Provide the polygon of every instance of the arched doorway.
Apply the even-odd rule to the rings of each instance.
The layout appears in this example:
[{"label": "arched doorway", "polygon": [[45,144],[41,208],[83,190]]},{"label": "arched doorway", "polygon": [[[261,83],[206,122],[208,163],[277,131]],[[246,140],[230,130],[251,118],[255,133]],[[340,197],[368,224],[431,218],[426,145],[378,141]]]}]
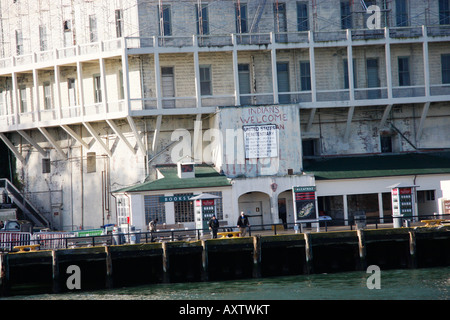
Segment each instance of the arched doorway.
[{"label": "arched doorway", "polygon": [[249,221],[252,228],[259,229],[263,225],[272,223],[271,215],[270,198],[268,194],[261,192],[249,192],[241,195],[238,200],[239,212],[243,211],[249,217]]},{"label": "arched doorway", "polygon": [[282,222],[286,229],[286,227],[291,227],[292,229],[294,222],[295,224],[295,218],[293,205],[292,190],[286,190],[278,194],[277,204],[278,206],[278,215],[279,221],[281,224]]}]

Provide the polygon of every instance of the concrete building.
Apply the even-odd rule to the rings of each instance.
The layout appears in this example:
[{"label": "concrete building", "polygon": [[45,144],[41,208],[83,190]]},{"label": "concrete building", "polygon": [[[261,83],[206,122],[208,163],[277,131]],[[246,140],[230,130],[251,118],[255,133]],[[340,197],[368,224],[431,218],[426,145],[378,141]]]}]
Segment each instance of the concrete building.
[{"label": "concrete building", "polygon": [[[417,186],[417,216],[443,212],[442,202],[449,193],[450,170],[447,151],[450,147],[450,0],[388,0],[366,1],[337,0],[285,1],[249,0],[245,1],[67,0],[12,1],[0,0],[0,137],[15,155],[17,176],[22,185],[22,192],[34,209],[28,215],[41,217],[35,221],[62,230],[87,229],[110,223],[122,223],[129,216],[132,224],[143,230],[151,217],[158,216],[166,222],[194,226],[191,201],[156,203],[154,196],[170,196],[180,193],[221,192],[223,219],[233,226],[240,210],[250,213],[255,224],[294,220],[292,186],[316,186],[319,210],[337,219],[350,219],[356,214],[381,217],[392,216],[390,187],[400,183]],[[179,162],[207,165],[228,181],[229,185],[196,185],[177,183],[181,188],[153,190],[143,187],[164,178],[160,165],[175,165]],[[255,139],[255,132],[263,132],[265,138]]]}]

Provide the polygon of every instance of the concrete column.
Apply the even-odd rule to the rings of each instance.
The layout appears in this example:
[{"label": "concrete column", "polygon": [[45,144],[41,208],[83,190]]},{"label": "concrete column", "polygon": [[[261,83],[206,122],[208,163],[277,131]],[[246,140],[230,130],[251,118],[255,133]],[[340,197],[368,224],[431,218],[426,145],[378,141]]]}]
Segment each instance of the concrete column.
[{"label": "concrete column", "polygon": [[366,250],[365,243],[364,230],[359,229],[355,232],[357,232],[358,241],[359,261],[359,269],[361,270],[365,270],[366,268]]},{"label": "concrete column", "polygon": [[313,254],[311,238],[311,234],[309,233],[304,233],[305,246],[306,264],[306,273],[309,274],[313,273]]},{"label": "concrete column", "polygon": [[429,63],[429,57],[427,28],[426,26],[422,26],[423,34],[423,53],[424,73],[424,80],[425,92],[425,96],[428,97],[430,96],[430,84]]},{"label": "concrete column", "polygon": [[124,99],[128,114],[130,113],[131,109],[130,92],[129,75],[128,54],[126,44],[126,39],[122,37],[122,49],[123,47],[122,56],[122,69],[124,93]]},{"label": "concrete column", "polygon": [[269,200],[271,209],[271,217],[272,223],[279,223],[280,221],[278,211],[278,196],[273,195]]},{"label": "concrete column", "polygon": [[[348,208],[347,195],[343,195],[343,203],[344,219],[347,220],[348,218]],[[345,221],[345,225],[348,225],[348,221]]]},{"label": "concrete column", "polygon": [[350,101],[354,101],[355,100],[354,93],[354,87],[353,66],[353,61],[352,44],[351,33],[351,29],[347,29],[347,39],[348,43],[347,50],[348,78],[349,84],[348,82],[349,88],[349,95]]},{"label": "concrete column", "polygon": [[386,82],[388,96],[388,100],[393,98],[392,83],[391,59],[390,42],[389,29],[385,27],[385,37],[386,41],[385,46],[385,53],[386,73]]},{"label": "concrete column", "polygon": [[235,106],[239,106],[241,104],[240,101],[240,91],[239,84],[238,63],[238,55],[236,47],[236,34],[232,34],[233,51],[232,52],[233,73],[234,84],[235,104]]},{"label": "concrete column", "polygon": [[[278,89],[277,70],[277,66],[276,49],[273,47],[271,50],[271,63],[272,75],[273,95],[273,101],[274,105],[279,103],[278,94]],[[272,40],[273,40],[273,33],[271,33],[271,36]],[[270,41],[273,43],[274,41]]]},{"label": "concrete column", "polygon": [[208,244],[207,240],[201,240],[202,246],[202,265],[201,280],[203,281],[207,281],[209,280],[208,263]]},{"label": "concrete column", "polygon": [[261,239],[260,235],[256,235],[258,236],[253,236],[253,278],[257,278],[261,277]]},{"label": "concrete column", "polygon": [[[79,96],[80,114],[82,118],[84,117],[85,113],[85,106],[84,91],[83,78],[82,65],[80,61],[77,61],[77,80],[78,84]],[[128,78],[128,75],[125,76],[125,71],[123,71],[124,77]],[[127,98],[127,94],[125,93],[125,98],[126,100]],[[125,88],[125,92],[126,92],[127,91]]]},{"label": "concrete column", "polygon": [[55,102],[55,106],[54,106],[57,111],[57,115],[58,119],[62,119],[62,102],[61,98],[60,77],[60,67],[57,65],[55,65],[54,68],[54,73],[56,92],[56,96],[54,100]]},{"label": "concrete column", "polygon": [[52,250],[52,292],[55,293],[59,293],[60,291],[60,278],[59,265],[57,252],[56,250]]},{"label": "concrete column", "polygon": [[20,113],[20,104],[18,92],[17,74],[16,72],[12,72],[12,92],[11,96],[12,100],[13,111],[16,127],[19,123],[20,119],[19,115]]},{"label": "concrete column", "polygon": [[310,65],[311,85],[311,102],[316,102],[316,95],[317,97],[316,90],[316,86],[315,65],[315,57],[314,42],[312,34],[310,30],[308,33],[309,37],[309,55]]},{"label": "concrete column", "polygon": [[106,73],[104,57],[99,59],[100,78],[102,89],[101,87],[102,93],[102,101],[103,109],[106,116],[108,113],[107,88]]},{"label": "concrete column", "polygon": [[409,232],[409,247],[410,251],[409,260],[409,267],[412,268],[417,268],[417,264],[416,247],[416,237],[414,229],[410,229]]},{"label": "concrete column", "polygon": [[163,252],[162,258],[163,276],[163,283],[168,283],[170,282],[169,263],[169,256],[167,248],[167,242],[162,242],[162,246]]},{"label": "concrete column", "polygon": [[37,120],[38,122],[41,121],[41,113],[39,94],[39,81],[38,70],[35,68],[33,68],[33,111],[36,112]]},{"label": "concrete column", "polygon": [[109,246],[105,246],[106,262],[106,288],[109,289],[113,288],[113,273],[112,260]]},{"label": "concrete column", "polygon": [[383,203],[382,193],[378,193],[378,199],[379,215],[380,221],[382,224],[384,220],[383,219],[384,216]]},{"label": "concrete column", "polygon": [[200,82],[200,72],[199,67],[200,69],[199,59],[198,46],[197,42],[197,38],[194,34],[193,38],[194,50],[193,54],[194,56],[194,72],[195,76],[194,80],[195,80],[196,100],[196,107],[199,108],[202,106],[202,100]]}]

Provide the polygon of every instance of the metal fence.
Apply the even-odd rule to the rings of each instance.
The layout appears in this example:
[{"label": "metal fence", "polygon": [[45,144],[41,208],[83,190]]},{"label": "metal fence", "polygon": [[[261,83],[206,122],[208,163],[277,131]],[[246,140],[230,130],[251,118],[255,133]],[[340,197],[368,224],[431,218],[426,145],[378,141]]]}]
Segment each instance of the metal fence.
[{"label": "metal fence", "polygon": [[[39,232],[34,234],[23,232],[0,232],[0,251],[14,251],[14,246],[22,246],[38,244],[40,249],[57,249],[113,245],[130,244],[171,241],[191,241],[211,238],[210,230],[206,229],[164,229],[151,232],[142,232],[137,230],[126,232],[106,232],[102,234],[85,232],[81,237],[80,232]],[[352,230],[359,228],[370,228],[374,229],[383,228],[391,228],[394,223],[394,219],[401,219],[397,224],[408,227],[414,224],[419,225],[424,225],[419,221],[441,219],[450,222],[450,214],[447,215],[425,215],[410,217],[394,217],[390,216],[381,218],[377,217],[356,216],[349,219],[339,219],[327,220],[321,219],[312,221],[292,223],[279,223],[254,225],[248,226],[248,235],[266,235],[289,234],[307,232],[322,232]],[[218,232],[233,231],[238,231],[237,226],[220,226]]]}]

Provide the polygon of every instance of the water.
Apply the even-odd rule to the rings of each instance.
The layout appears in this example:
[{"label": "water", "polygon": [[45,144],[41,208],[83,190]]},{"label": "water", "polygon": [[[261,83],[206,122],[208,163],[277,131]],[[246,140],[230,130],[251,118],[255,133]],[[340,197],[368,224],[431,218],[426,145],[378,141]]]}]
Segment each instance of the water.
[{"label": "water", "polygon": [[367,281],[371,274],[364,272],[352,272],[329,274],[304,275],[230,281],[165,284],[156,284],[109,290],[100,290],[88,292],[72,292],[61,294],[48,294],[28,296],[15,296],[10,299],[43,300],[240,300],[324,300],[369,300],[450,300],[450,267],[442,268],[411,269],[403,270],[381,270],[380,277],[380,289],[368,289]]}]

